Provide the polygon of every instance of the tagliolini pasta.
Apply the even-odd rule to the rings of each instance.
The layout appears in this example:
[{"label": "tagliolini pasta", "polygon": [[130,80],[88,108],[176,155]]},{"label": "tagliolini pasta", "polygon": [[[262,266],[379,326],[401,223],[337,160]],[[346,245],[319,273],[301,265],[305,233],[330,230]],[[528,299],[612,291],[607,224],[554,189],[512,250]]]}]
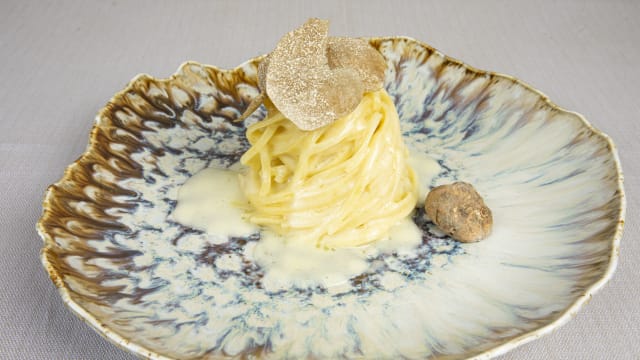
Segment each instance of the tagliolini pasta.
[{"label": "tagliolini pasta", "polygon": [[389,95],[383,89],[365,94],[361,102],[353,112],[324,127],[311,131],[303,131],[276,110],[263,120],[250,126],[246,134],[251,146],[240,160],[248,169],[240,176],[241,186],[250,204],[247,215],[249,221],[268,228],[295,241],[313,242],[317,247],[332,248],[360,246],[385,237],[391,227],[411,213],[416,204],[417,188],[414,171],[407,165],[408,152],[402,140],[397,112]]}]

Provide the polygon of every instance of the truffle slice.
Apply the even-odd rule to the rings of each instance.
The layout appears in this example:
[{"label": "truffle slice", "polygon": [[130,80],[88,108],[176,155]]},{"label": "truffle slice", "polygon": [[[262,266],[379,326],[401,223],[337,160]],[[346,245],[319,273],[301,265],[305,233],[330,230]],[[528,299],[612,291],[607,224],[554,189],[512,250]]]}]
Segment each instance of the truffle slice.
[{"label": "truffle slice", "polygon": [[346,68],[330,69],[326,55],[329,22],[324,20],[310,19],[301,27],[285,35],[280,41],[274,50],[269,56],[269,62],[266,71],[266,92],[272,102],[282,114],[296,124],[301,130],[312,130],[324,126],[349,113],[358,105],[364,93],[364,89],[356,70]]},{"label": "truffle slice", "polygon": [[365,92],[374,91],[382,88],[386,66],[383,56],[364,39],[340,37],[328,37],[328,20],[309,19],[305,24],[283,36],[273,51],[261,60],[257,72],[259,93],[236,121],[242,121],[252,114],[263,103],[272,107],[267,111],[277,109],[302,130],[313,130],[326,125],[353,111],[360,102]]},{"label": "truffle slice", "polygon": [[358,74],[363,84],[365,92],[375,91],[382,88],[383,84],[386,67],[386,62],[380,53],[375,49],[366,41],[361,39],[342,37],[328,37],[327,56],[329,67],[333,69],[340,68],[347,68],[354,69]]}]

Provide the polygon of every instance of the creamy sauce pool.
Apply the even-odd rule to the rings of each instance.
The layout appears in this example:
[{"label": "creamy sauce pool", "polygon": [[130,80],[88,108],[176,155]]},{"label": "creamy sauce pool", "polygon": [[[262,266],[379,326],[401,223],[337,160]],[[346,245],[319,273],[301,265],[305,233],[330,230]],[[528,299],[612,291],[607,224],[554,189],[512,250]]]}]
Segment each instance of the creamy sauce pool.
[{"label": "creamy sauce pool", "polygon": [[[411,251],[421,243],[422,232],[408,216],[390,229],[388,237],[367,245],[355,248],[341,248],[333,250],[318,249],[312,244],[276,234],[267,230],[262,230],[261,237],[245,254],[263,268],[265,273],[261,283],[268,292],[288,289],[293,286],[304,288],[318,286],[337,291],[342,287],[349,286],[349,279],[366,271],[368,266],[367,259],[382,253]],[[239,186],[238,171],[207,168],[190,178],[179,190],[177,206],[172,214],[173,219],[186,226],[202,230],[216,238],[241,237],[251,235],[261,230],[244,219],[244,210],[249,206]],[[409,164],[416,173],[418,181],[418,203],[424,202],[431,180],[441,171],[438,163],[426,155],[418,153],[410,153]]]},{"label": "creamy sauce pool", "polygon": [[205,231],[209,234],[224,237],[234,236],[238,237],[247,236],[259,231],[258,227],[244,220],[244,209],[248,204],[239,185],[237,172],[229,170],[224,170],[213,168],[206,168],[194,175],[179,189],[177,205],[173,213],[173,218],[184,225]]},{"label": "creamy sauce pool", "polygon": [[423,203],[429,191],[431,183],[434,177],[438,175],[441,170],[441,167],[437,161],[425,154],[412,151],[410,151],[410,155],[408,159],[408,165],[413,169],[416,174],[418,185],[418,202]]}]

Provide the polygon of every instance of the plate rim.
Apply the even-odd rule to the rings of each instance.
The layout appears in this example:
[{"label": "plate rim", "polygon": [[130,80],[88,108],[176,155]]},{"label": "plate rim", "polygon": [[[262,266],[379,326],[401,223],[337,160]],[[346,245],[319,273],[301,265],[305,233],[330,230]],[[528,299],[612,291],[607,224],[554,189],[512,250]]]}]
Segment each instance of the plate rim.
[{"label": "plate rim", "polygon": [[[382,37],[361,37],[371,43],[381,43],[389,41],[400,41],[413,42],[443,59],[443,63],[456,65],[481,76],[489,76],[505,79],[519,85],[535,94],[550,108],[565,114],[574,116],[589,130],[605,142],[614,161],[617,178],[617,189],[620,199],[616,229],[612,242],[608,266],[601,278],[588,287],[581,295],[552,322],[524,333],[502,344],[490,348],[468,358],[476,360],[489,359],[503,354],[515,348],[544,336],[561,327],[577,315],[578,311],[591,300],[592,296],[600,290],[612,277],[617,267],[626,214],[626,200],[622,167],[616,145],[608,135],[596,128],[580,113],[568,110],[551,101],[546,94],[516,77],[498,72],[479,69],[445,54],[424,42],[408,36],[386,36]],[[115,93],[97,114],[90,132],[88,144],[83,153],[73,162],[66,167],[61,177],[55,182],[47,187],[42,204],[42,213],[35,227],[44,244],[40,251],[40,260],[67,308],[104,338],[122,349],[150,359],[165,360],[173,360],[173,358],[164,356],[142,346],[134,343],[102,323],[87,310],[71,298],[69,289],[50,261],[47,255],[55,241],[49,234],[44,223],[47,218],[50,198],[54,187],[67,179],[70,173],[86,155],[90,153],[97,142],[95,135],[109,104],[133,89],[133,84],[142,79],[166,83],[175,80],[186,67],[191,65],[204,66],[220,73],[233,73],[239,71],[244,67],[265,57],[265,54],[250,59],[231,69],[225,69],[191,60],[185,61],[168,78],[158,78],[145,73],[140,73],[133,77],[122,90]]]}]

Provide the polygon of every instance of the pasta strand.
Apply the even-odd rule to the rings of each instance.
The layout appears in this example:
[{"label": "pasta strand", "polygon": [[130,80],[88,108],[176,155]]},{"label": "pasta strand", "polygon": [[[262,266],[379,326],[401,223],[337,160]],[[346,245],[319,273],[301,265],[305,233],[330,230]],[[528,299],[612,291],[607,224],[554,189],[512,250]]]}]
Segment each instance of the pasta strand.
[{"label": "pasta strand", "polygon": [[264,120],[250,126],[246,135],[252,147],[241,157],[241,163],[249,168],[241,176],[241,185],[251,207],[247,214],[250,221],[297,240],[314,242],[317,246],[329,248],[361,246],[384,237],[392,226],[411,213],[415,206],[417,197],[415,172],[407,165],[408,152],[402,140],[398,116],[393,103],[386,91],[366,93],[358,107],[350,114],[325,127],[312,131],[302,131],[279,112],[272,113]]}]

